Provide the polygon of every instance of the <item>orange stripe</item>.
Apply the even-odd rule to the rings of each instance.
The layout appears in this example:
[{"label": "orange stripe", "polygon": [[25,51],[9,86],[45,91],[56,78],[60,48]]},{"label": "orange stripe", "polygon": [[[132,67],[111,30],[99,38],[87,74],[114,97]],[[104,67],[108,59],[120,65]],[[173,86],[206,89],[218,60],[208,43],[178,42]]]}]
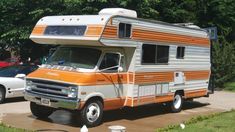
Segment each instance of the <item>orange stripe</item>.
[{"label": "orange stripe", "polygon": [[[138,98],[136,97],[132,99],[133,103],[132,107],[133,106],[136,106],[141,105],[155,103],[160,103],[165,102],[172,101],[174,97],[174,94],[172,93],[168,93],[170,94],[159,96],[150,96],[140,97]],[[127,99],[131,100],[129,98]],[[128,101],[130,102],[132,101]]]},{"label": "orange stripe", "polygon": [[205,71],[207,70],[203,71],[185,71],[184,73],[186,78],[186,82],[188,80],[196,80],[205,79],[209,79],[210,75],[210,71]]},{"label": "orange stripe", "polygon": [[104,110],[111,110],[121,108],[124,106],[125,99],[119,98],[115,98],[111,99],[104,99]]},{"label": "orange stripe", "polygon": [[174,78],[174,72],[142,72],[140,73],[136,72],[135,75],[135,79],[134,83],[136,84],[151,83],[166,82],[172,82]]},{"label": "orange stripe", "polygon": [[33,30],[31,34],[34,35],[43,35],[44,31],[45,31],[46,25],[36,25]]},{"label": "orange stripe", "polygon": [[202,89],[198,90],[194,90],[186,91],[185,92],[184,96],[185,94],[185,98],[190,98],[197,97],[201,97],[207,95],[207,89]]},{"label": "orange stripe", "polygon": [[[127,106],[132,107],[146,104],[157,103],[161,103],[166,102],[173,101],[174,97],[174,93],[170,93],[165,95],[159,96],[153,96],[137,97],[127,97],[125,101],[125,97],[116,98],[112,98],[104,99],[104,110],[110,110],[122,108],[122,107]],[[207,89],[198,89],[200,90],[195,90],[185,91],[185,98],[201,97],[206,95],[207,93]],[[84,100],[83,102],[80,103],[80,105],[79,109],[83,108],[85,104]]]},{"label": "orange stripe", "polygon": [[[206,47],[210,47],[210,43],[209,38],[194,37],[185,35],[181,35],[169,33],[165,33],[161,32],[151,31],[139,29],[133,29],[132,32],[132,39],[135,40],[151,41],[162,42],[180,43],[187,44],[188,46],[188,44],[200,46]],[[118,35],[117,26],[113,26],[107,25],[104,30],[102,37],[107,38],[118,38],[117,33]]]},{"label": "orange stripe", "polygon": [[207,38],[194,37],[190,36],[174,34],[170,33],[166,33],[153,31],[150,31],[138,29],[133,29],[133,32],[132,37],[137,40],[154,41],[170,42],[177,43],[181,43],[190,44],[194,45],[201,46],[209,47],[209,39]]},{"label": "orange stripe", "polygon": [[[128,72],[118,73],[99,73],[101,72],[94,73],[86,72],[88,73],[76,72],[68,71],[64,71],[53,69],[47,69],[41,68],[28,75],[28,77],[37,78],[47,79],[51,80],[68,82],[77,84],[81,86],[101,85],[120,84],[134,83],[137,84],[155,83],[164,82],[172,82],[174,79],[174,72],[141,72],[132,73]],[[185,74],[186,80],[208,79],[209,77],[210,71],[186,71]]]},{"label": "orange stripe", "polygon": [[106,26],[103,32],[102,37],[109,38],[117,38],[117,27],[115,26]]},{"label": "orange stripe", "polygon": [[87,29],[85,36],[90,37],[99,37],[101,35],[103,28],[103,26],[99,25],[89,25],[88,24]]}]

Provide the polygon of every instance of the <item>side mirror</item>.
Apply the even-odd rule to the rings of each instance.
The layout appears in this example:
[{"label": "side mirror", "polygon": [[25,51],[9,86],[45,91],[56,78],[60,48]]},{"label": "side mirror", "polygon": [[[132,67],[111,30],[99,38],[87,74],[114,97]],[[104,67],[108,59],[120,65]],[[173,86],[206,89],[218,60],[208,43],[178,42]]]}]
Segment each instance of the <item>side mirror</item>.
[{"label": "side mirror", "polygon": [[27,76],[25,74],[18,74],[14,77],[17,78],[21,78],[23,79]]},{"label": "side mirror", "polygon": [[122,72],[123,71],[123,67],[118,67],[118,72]]}]

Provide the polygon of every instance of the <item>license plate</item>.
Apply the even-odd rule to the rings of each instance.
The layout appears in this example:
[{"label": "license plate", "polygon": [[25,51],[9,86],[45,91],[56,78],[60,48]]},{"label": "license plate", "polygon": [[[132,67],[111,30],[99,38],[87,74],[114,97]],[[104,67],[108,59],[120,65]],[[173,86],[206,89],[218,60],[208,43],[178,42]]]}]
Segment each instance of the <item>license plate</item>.
[{"label": "license plate", "polygon": [[49,99],[41,98],[41,104],[43,105],[50,106],[50,104],[51,104]]}]

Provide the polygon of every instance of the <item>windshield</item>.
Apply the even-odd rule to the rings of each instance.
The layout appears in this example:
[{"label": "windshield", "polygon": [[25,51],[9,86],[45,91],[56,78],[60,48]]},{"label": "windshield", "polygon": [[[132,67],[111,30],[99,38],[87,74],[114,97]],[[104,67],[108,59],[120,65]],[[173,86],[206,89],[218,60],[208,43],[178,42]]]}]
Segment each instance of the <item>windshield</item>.
[{"label": "windshield", "polygon": [[0,77],[14,77],[18,74],[24,74],[26,75],[30,73],[38,68],[38,66],[28,66],[20,65],[18,66],[11,66],[3,68],[0,69]]},{"label": "windshield", "polygon": [[97,49],[90,48],[74,47],[59,47],[49,59],[47,63],[47,64],[58,65],[70,66],[78,68],[94,69],[97,64],[99,58],[101,54],[101,51]]}]

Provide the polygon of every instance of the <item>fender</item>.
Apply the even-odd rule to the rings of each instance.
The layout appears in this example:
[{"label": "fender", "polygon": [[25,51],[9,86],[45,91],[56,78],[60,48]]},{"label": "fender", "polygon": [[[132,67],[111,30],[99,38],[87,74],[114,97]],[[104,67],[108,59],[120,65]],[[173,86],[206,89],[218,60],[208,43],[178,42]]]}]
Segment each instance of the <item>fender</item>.
[{"label": "fender", "polygon": [[98,92],[93,92],[89,94],[84,98],[84,102],[85,102],[91,98],[93,97],[97,97],[97,96],[102,98],[103,100],[105,97],[102,93]]}]

